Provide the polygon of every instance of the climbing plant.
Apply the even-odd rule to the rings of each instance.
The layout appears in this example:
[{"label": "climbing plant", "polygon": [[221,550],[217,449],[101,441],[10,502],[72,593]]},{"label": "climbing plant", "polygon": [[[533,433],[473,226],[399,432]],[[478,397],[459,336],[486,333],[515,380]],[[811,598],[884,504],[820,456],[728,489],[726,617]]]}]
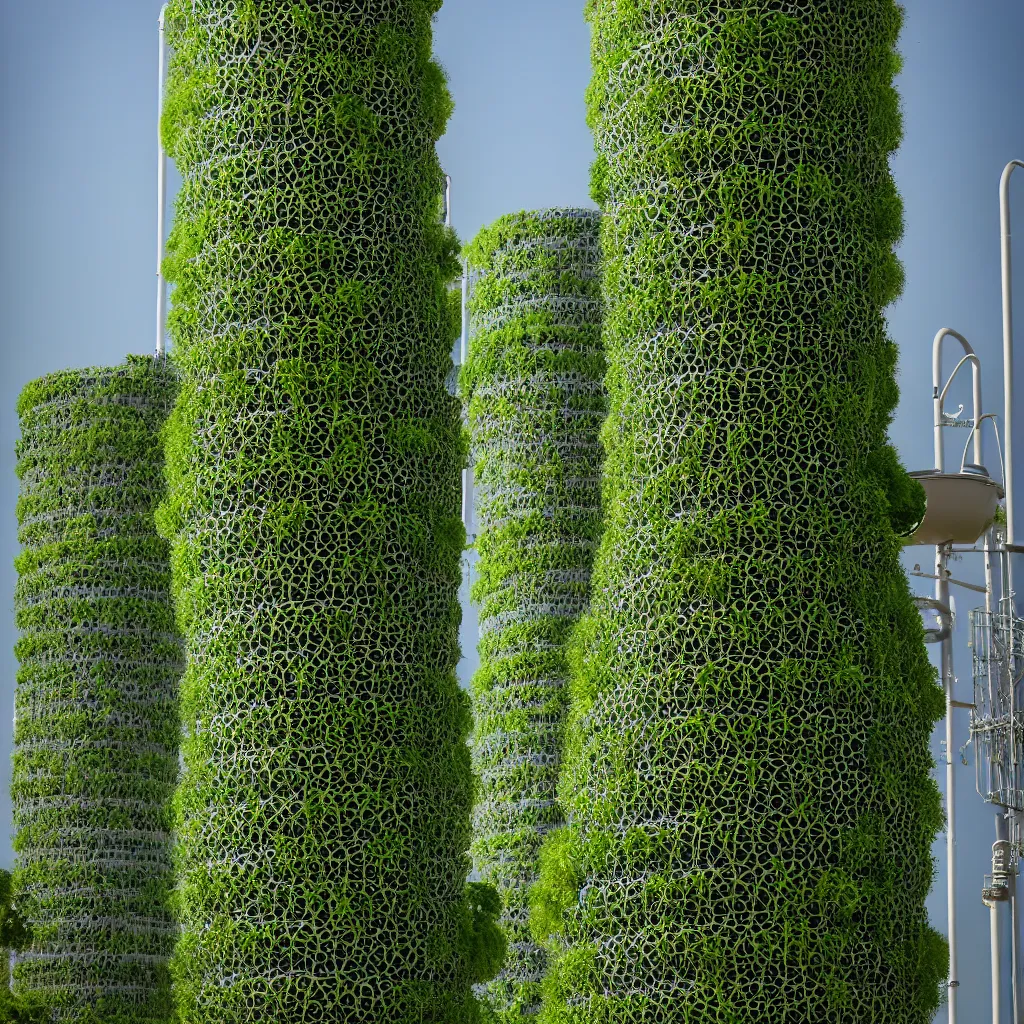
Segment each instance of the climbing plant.
[{"label": "climbing plant", "polygon": [[595,66],[588,104],[598,152],[592,192],[603,209],[604,339],[610,412],[603,435],[605,530],[593,571],[592,602],[572,641],[571,701],[558,793],[567,825],[546,839],[533,926],[551,953],[542,1023],[608,1022],[926,1024],[936,1007],[945,954],[923,907],[933,874],[930,845],[942,819],[929,752],[930,730],[943,708],[898,556],[899,536],[921,504],[888,445],[887,430],[896,400],[896,350],[886,335],[883,308],[900,292],[902,276],[892,249],[901,232],[901,208],[887,163],[902,130],[893,84],[900,13],[892,0],[750,0],[725,5],[704,0],[589,0]]},{"label": "climbing plant", "polygon": [[163,493],[161,430],[173,400],[175,377],[163,362],[131,356],[119,367],[56,373],[27,385],[18,404],[22,434],[16,450],[21,488],[17,511],[21,546],[15,597],[18,663],[12,790],[16,861],[14,892],[31,936],[7,936],[17,953],[13,969],[14,1013],[38,1009],[48,1020],[110,1024],[163,1024],[171,1019],[170,982],[167,964],[176,932],[169,905],[171,880],[170,803],[178,768],[176,689],[183,662],[171,604],[169,547],[156,533],[153,512]]},{"label": "climbing plant", "polygon": [[445,389],[457,319],[446,285],[459,271],[457,240],[441,223],[442,177],[434,148],[452,108],[442,71],[431,59],[431,20],[440,0],[279,3],[173,0],[166,15],[173,57],[162,129],[183,178],[165,272],[175,286],[170,328],[183,385],[168,433],[169,497],[160,514],[161,529],[173,542],[174,587],[188,661],[182,688],[184,772],[176,803],[178,902],[183,932],[172,966],[182,1024],[331,1021],[412,1024],[471,1022],[478,1013],[471,986],[495,973],[503,952],[494,891],[477,882],[466,890],[472,788],[468,698],[457,685],[461,527],[459,480],[465,457],[458,400]]},{"label": "climbing plant", "polygon": [[502,921],[509,941],[509,957],[499,977],[479,989],[484,1004],[498,1021],[513,1024],[532,1018],[538,1011],[547,958],[529,931],[528,890],[536,879],[538,850],[544,835],[560,822],[555,793],[566,692],[565,640],[588,599],[590,568],[600,529],[600,428],[606,413],[600,335],[598,212],[557,209],[509,215],[483,231],[465,253],[478,278],[471,302],[472,340],[460,381],[469,419],[479,527],[477,577],[472,596],[480,606],[480,668],[472,681],[475,722],[472,745],[479,789],[474,815],[473,861],[481,877],[495,884],[504,902]]}]

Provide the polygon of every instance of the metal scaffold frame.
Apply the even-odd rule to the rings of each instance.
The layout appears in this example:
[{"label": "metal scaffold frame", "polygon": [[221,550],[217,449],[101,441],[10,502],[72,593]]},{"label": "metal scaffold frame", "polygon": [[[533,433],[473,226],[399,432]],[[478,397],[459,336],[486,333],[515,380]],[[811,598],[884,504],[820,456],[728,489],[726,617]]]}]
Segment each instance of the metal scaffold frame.
[{"label": "metal scaffold frame", "polygon": [[[1020,974],[1020,917],[1016,880],[1024,845],[1024,621],[1016,614],[1012,556],[1024,551],[1015,541],[1013,435],[1013,327],[1011,239],[1009,188],[1012,172],[1024,162],[1012,160],[1003,171],[1000,184],[1004,398],[1003,422],[983,411],[981,362],[966,337],[947,327],[938,332],[933,342],[934,470],[913,474],[925,488],[929,510],[909,543],[935,545],[935,574],[915,569],[914,576],[935,580],[935,598],[917,598],[918,609],[938,620],[925,634],[927,642],[940,644],[940,677],[946,697],[945,736],[945,786],[947,825],[947,899],[949,954],[948,1021],[957,1024],[959,978],[956,903],[956,852],[957,830],[953,751],[953,714],[958,709],[970,710],[970,740],[976,752],[976,788],[983,799],[997,807],[991,874],[986,876],[982,897],[991,914],[992,968],[992,1022],[1000,1024],[1008,986],[1014,1024],[1024,1024],[1024,986]],[[970,647],[972,654],[973,702],[956,701],[953,656],[955,607],[950,593],[953,586],[984,594],[984,605],[970,612]],[[958,372],[969,363],[972,369],[972,419],[961,419],[963,407],[947,415],[943,404]],[[952,578],[949,562],[967,552],[983,555],[984,587]],[[945,472],[944,429],[969,426],[970,433],[956,472]],[[983,426],[990,420],[998,449],[1002,487],[990,478],[984,463]],[[942,347],[949,337],[959,342],[964,354],[944,383],[942,377]],[[1003,905],[1010,907],[1011,965],[1009,987],[1002,971]],[[1005,515],[998,511],[999,498],[1005,498]],[[972,463],[966,461],[973,444]]]}]

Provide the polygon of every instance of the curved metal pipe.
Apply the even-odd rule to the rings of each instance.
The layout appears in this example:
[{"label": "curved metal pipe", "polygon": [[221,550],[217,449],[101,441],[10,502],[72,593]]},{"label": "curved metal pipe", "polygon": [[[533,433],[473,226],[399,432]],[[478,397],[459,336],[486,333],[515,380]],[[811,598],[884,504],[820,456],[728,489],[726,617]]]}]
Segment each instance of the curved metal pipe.
[{"label": "curved metal pipe", "polygon": [[[936,335],[933,342],[934,449],[936,469],[940,472],[944,472],[943,407],[945,397],[952,382],[963,365],[967,362],[972,363],[973,405],[974,426],[978,425],[982,408],[981,365],[974,349],[964,336],[951,328],[942,328]],[[943,386],[942,381],[942,345],[948,336],[960,342],[965,354]],[[981,431],[975,430],[973,434],[975,461],[979,464],[983,464],[983,448]]]},{"label": "curved metal pipe", "polygon": [[972,437],[969,437],[963,452],[959,472],[964,472],[967,456],[967,451],[970,446],[974,431],[980,431],[984,421],[989,420],[993,425],[993,432],[996,444],[1000,470],[1000,480],[1004,482],[1005,491],[1005,462],[997,422],[997,414],[989,413],[981,416],[976,422],[972,432]]}]

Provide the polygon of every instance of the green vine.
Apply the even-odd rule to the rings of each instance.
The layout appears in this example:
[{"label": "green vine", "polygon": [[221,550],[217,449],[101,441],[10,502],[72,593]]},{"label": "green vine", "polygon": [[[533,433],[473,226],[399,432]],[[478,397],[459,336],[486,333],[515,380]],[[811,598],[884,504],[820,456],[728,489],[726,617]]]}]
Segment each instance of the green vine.
[{"label": "green vine", "polygon": [[490,1013],[504,1024],[519,1024],[536,1016],[547,957],[529,933],[528,891],[537,874],[538,849],[545,833],[562,822],[555,797],[566,694],[565,640],[588,599],[590,567],[600,530],[600,428],[606,414],[600,334],[598,212],[558,209],[507,216],[481,232],[465,254],[479,275],[470,304],[474,334],[460,382],[468,411],[477,490],[479,574],[471,596],[481,607],[480,669],[473,680],[475,723],[472,746],[479,783],[472,852],[479,876],[494,883],[502,897],[510,952],[503,972],[479,992]]},{"label": "green vine", "polygon": [[945,962],[944,942],[928,925],[924,904],[934,871],[929,848],[942,819],[929,750],[930,727],[944,711],[899,558],[897,530],[913,520],[921,501],[888,445],[887,430],[896,400],[894,349],[881,311],[899,292],[903,276],[891,249],[901,233],[900,203],[887,164],[901,131],[893,84],[900,13],[891,0],[747,2],[589,0],[595,65],[588,103],[598,151],[592,191],[603,208],[604,332],[610,412],[605,428],[604,535],[594,566],[591,604],[571,643],[571,699],[558,792],[567,824],[546,841],[534,894],[536,935],[550,951],[542,1024],[612,1022],[926,1024],[937,1006]]},{"label": "green vine", "polygon": [[178,770],[177,682],[183,665],[171,604],[169,551],[155,530],[154,509],[164,492],[160,433],[174,397],[175,375],[152,358],[130,357],[122,367],[56,373],[26,386],[19,403],[22,436],[16,448],[20,481],[18,582],[15,597],[19,663],[12,790],[16,861],[14,881],[18,907],[32,933],[13,963],[13,1021],[39,1018],[88,1024],[165,1024],[172,1014],[168,961],[177,931],[168,904],[171,884],[170,801]]},{"label": "green vine", "polygon": [[183,177],[165,272],[176,288],[170,326],[183,387],[168,433],[169,497],[159,516],[161,531],[173,541],[174,588],[188,664],[182,687],[185,768],[176,803],[178,902],[183,932],[172,966],[182,1024],[335,1021],[351,1024],[460,1024],[478,1019],[471,987],[495,970],[503,952],[491,889],[466,885],[472,795],[468,700],[457,685],[460,559],[465,537],[460,519],[459,478],[465,459],[458,402],[444,387],[458,324],[446,287],[459,271],[457,239],[440,224],[442,177],[434,148],[452,107],[442,71],[431,59],[431,20],[439,0],[225,4],[217,0],[173,0],[166,15],[173,54],[162,135]]}]

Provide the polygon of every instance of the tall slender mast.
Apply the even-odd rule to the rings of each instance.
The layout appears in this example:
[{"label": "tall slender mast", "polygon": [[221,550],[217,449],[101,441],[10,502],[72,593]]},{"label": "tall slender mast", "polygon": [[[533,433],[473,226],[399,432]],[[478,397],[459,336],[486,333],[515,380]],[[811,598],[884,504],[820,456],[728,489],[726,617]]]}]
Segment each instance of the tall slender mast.
[{"label": "tall slender mast", "polygon": [[160,11],[159,22],[158,101],[157,133],[158,151],[157,178],[157,297],[155,353],[158,358],[164,357],[166,352],[165,330],[167,307],[167,286],[161,270],[165,253],[167,178],[167,157],[163,145],[160,127],[167,67],[167,48],[165,22],[167,4]]}]

